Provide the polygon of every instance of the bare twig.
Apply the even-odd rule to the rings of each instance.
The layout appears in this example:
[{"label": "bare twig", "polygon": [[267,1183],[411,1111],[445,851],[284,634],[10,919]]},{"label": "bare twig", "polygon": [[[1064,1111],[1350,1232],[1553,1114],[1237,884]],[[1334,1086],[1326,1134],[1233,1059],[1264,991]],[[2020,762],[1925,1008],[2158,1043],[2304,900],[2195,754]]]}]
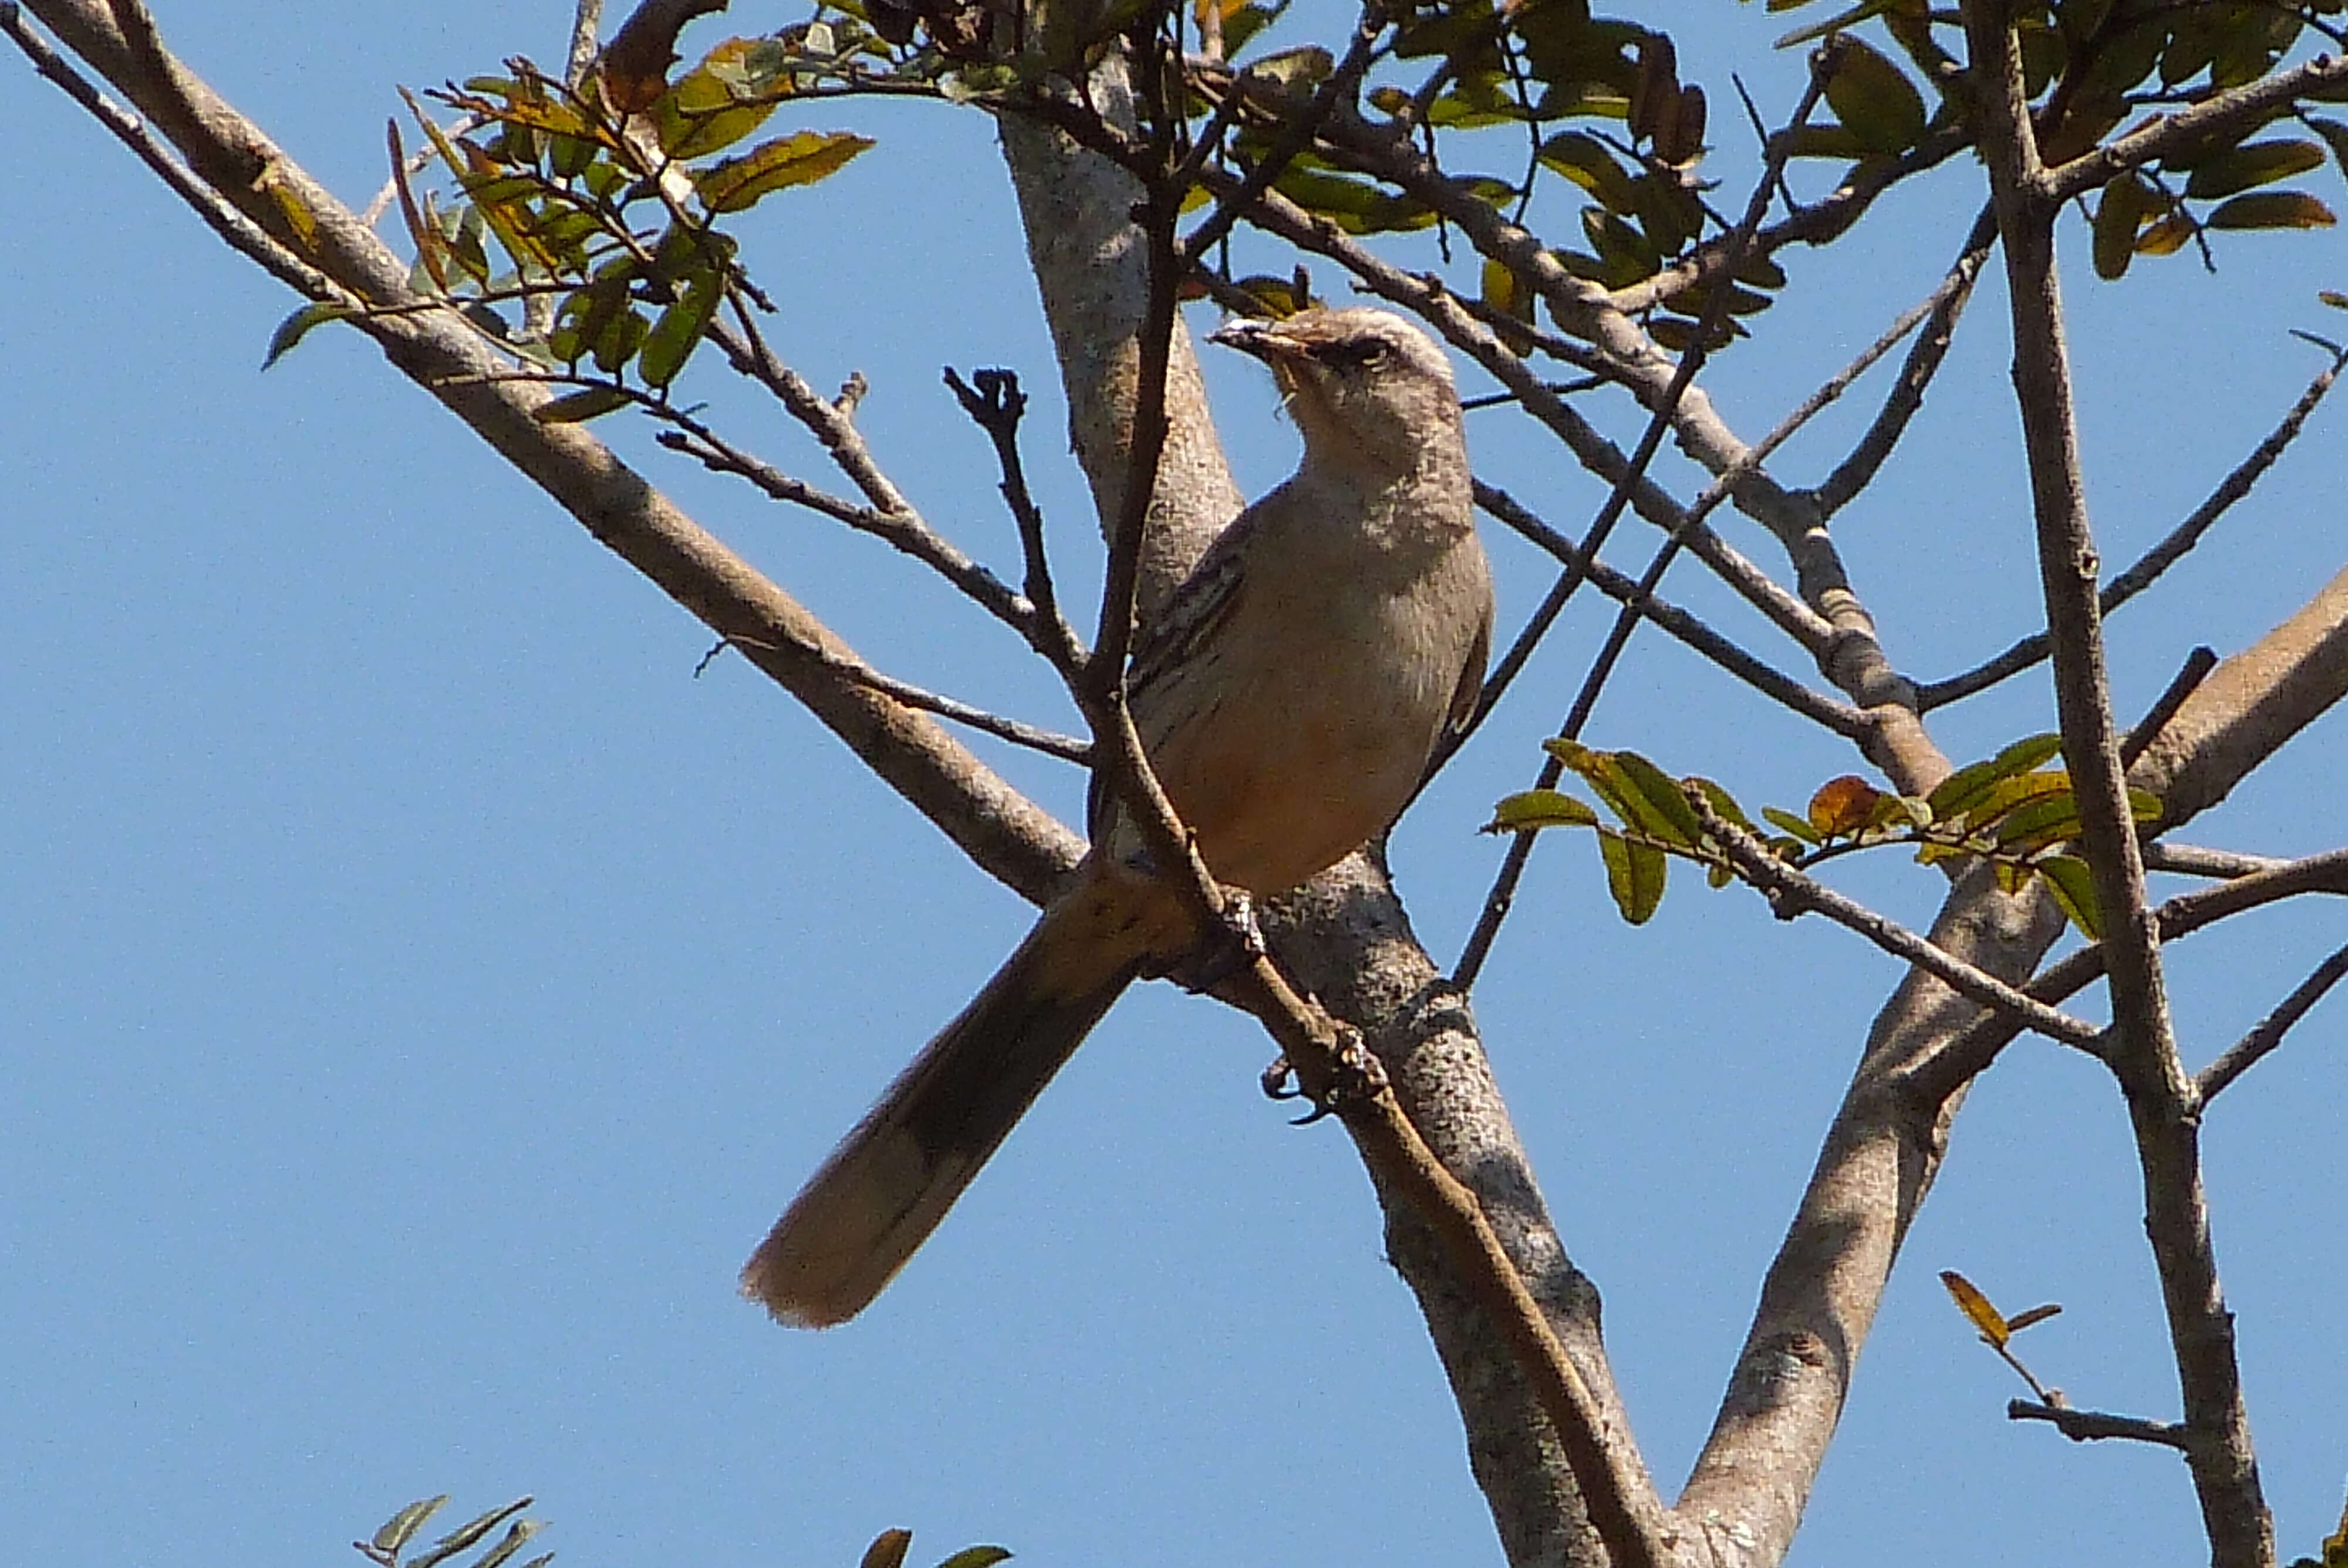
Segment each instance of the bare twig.
[{"label": "bare twig", "polygon": [[576,0],[573,21],[566,54],[564,81],[575,89],[581,85],[597,56],[603,0]]},{"label": "bare twig", "polygon": [[2204,1105],[2280,1044],[2282,1038],[2348,971],[2348,945],[2333,951],[2270,1013],[2197,1076],[2194,1089],[2199,1104]]},{"label": "bare twig", "polygon": [[2010,1401],[2007,1411],[2010,1419],[2051,1422],[2064,1436],[2076,1441],[2113,1439],[2137,1440],[2189,1452],[2191,1448],[2189,1429],[2174,1423],[2072,1409],[2065,1406],[2016,1399]]},{"label": "bare twig", "polygon": [[2216,668],[2219,660],[2213,650],[2203,644],[2193,649],[2178,672],[2140,721],[2130,731],[2122,743],[2119,754],[2123,768],[2133,766],[2194,692]]},{"label": "bare twig", "polygon": [[[1955,325],[1970,298],[1981,269],[1996,237],[1994,212],[1985,207],[1969,233],[1959,256],[1939,285],[1910,314],[1931,316],[1931,323],[1913,345],[1890,392],[1869,427],[1842,462],[1811,492],[1822,518],[1832,518],[1869,484],[1905,432],[1952,342]],[[1905,315],[1891,331],[1902,333],[1912,322]]]},{"label": "bare twig", "polygon": [[970,416],[988,435],[995,449],[1002,476],[1000,489],[1014,517],[1025,557],[1024,588],[1034,614],[1039,649],[1066,680],[1075,678],[1087,656],[1078,638],[1060,611],[1048,564],[1043,518],[1026,485],[1016,436],[1027,402],[1014,372],[999,369],[974,372],[975,389],[950,367],[945,368],[942,377]]},{"label": "bare twig", "polygon": [[[2334,384],[2346,359],[2338,357],[2313,379],[2283,419],[2187,518],[2101,589],[2098,601],[2102,614],[2109,614],[2150,586],[2196,546],[2225,512],[2248,494],[2299,434],[2306,420]],[[1978,693],[2045,659],[2050,641],[2044,632],[2026,637],[1974,669],[1918,688],[1919,703],[1925,712]]]},{"label": "bare twig", "polygon": [[801,506],[881,540],[932,569],[988,612],[1034,643],[1042,635],[1035,605],[932,531],[916,513],[885,511],[835,497],[733,446],[695,416],[673,407],[647,405],[655,415],[676,427],[655,437],[662,445],[695,459],[711,470],[743,478],[774,499]]},{"label": "bare twig", "polygon": [[[1020,746],[1079,764],[1090,764],[1090,744],[1076,737],[1045,730],[992,712],[887,675],[858,658],[809,643],[797,650],[850,681],[888,696],[908,707],[931,712]],[[745,636],[724,638],[703,661],[703,669],[725,648],[773,650],[772,644],[761,644]]]},{"label": "bare twig", "polygon": [[2144,845],[2145,863],[2148,871],[2231,879],[2280,869],[2292,863],[2285,858],[2210,849],[2177,843],[2168,839],[2157,839]]},{"label": "bare twig", "polygon": [[1620,603],[1631,606],[1665,632],[1787,709],[1851,740],[1861,739],[1872,721],[1858,708],[1805,686],[1730,641],[1684,609],[1642,591],[1635,580],[1596,559],[1573,540],[1536,516],[1505,492],[1478,481],[1476,487],[1477,503],[1483,510],[1564,564],[1585,572],[1593,587]]}]

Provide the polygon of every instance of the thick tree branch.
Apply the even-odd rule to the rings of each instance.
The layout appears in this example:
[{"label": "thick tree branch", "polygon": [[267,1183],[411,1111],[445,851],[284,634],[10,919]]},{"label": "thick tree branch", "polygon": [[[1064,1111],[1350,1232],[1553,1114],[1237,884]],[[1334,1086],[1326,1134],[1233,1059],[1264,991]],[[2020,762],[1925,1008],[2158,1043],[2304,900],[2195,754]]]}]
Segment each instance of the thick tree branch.
[{"label": "thick tree branch", "polygon": [[[861,661],[811,614],[691,519],[578,425],[539,423],[531,412],[549,399],[543,388],[508,381],[474,333],[451,312],[407,309],[371,315],[355,323],[375,339],[392,364],[449,408],[604,543],[786,688],[890,784],[992,874],[1040,903],[1081,852],[1081,840],[1013,789],[932,721],[845,672]],[[97,0],[37,0],[28,8],[173,138],[175,147],[209,190],[288,250],[298,244],[316,271],[351,296],[382,307],[417,305],[405,288],[407,271],[350,211],[176,60],[142,64]]]}]

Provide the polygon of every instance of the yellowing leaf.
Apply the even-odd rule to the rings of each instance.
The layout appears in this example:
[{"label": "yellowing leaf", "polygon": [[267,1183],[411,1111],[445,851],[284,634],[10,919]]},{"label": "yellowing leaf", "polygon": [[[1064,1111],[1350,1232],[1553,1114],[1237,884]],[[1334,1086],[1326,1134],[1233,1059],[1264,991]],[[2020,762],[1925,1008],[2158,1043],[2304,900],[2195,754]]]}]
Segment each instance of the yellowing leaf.
[{"label": "yellowing leaf", "polygon": [[801,131],[764,143],[743,157],[722,162],[698,175],[696,185],[705,206],[715,213],[744,210],[774,190],[815,182],[829,176],[875,143],[871,138],[850,133]]},{"label": "yellowing leaf", "polygon": [[882,1532],[868,1547],[860,1561],[860,1568],[901,1568],[910,1548],[911,1532],[900,1528]]},{"label": "yellowing leaf", "polygon": [[2123,276],[2135,252],[2137,235],[2154,193],[2132,170],[2116,176],[2105,185],[2093,223],[2093,261],[2097,276],[2111,282]]},{"label": "yellowing leaf", "polygon": [[1492,833],[1524,831],[1557,826],[1596,826],[1601,820],[1595,809],[1574,796],[1551,789],[1534,789],[1509,795],[1496,804],[1493,816],[1482,831]]},{"label": "yellowing leaf", "polygon": [[2191,199],[2213,199],[2230,195],[2292,176],[2322,165],[2325,154],[2314,142],[2292,138],[2278,138],[2242,144],[2202,160],[2192,169],[2184,194]]},{"label": "yellowing leaf", "polygon": [[551,400],[532,411],[532,418],[541,424],[565,424],[583,422],[627,405],[631,399],[625,392],[616,387],[592,386]]},{"label": "yellowing leaf", "polygon": [[2011,1336],[2011,1327],[1981,1291],[1956,1270],[1942,1270],[1940,1278],[1959,1308],[1993,1347],[2003,1349]]},{"label": "yellowing leaf", "polygon": [[2295,191],[2260,192],[2234,197],[2223,203],[2206,219],[2206,226],[2212,229],[2309,229],[2333,226],[2337,219],[2324,203],[2309,193]]}]

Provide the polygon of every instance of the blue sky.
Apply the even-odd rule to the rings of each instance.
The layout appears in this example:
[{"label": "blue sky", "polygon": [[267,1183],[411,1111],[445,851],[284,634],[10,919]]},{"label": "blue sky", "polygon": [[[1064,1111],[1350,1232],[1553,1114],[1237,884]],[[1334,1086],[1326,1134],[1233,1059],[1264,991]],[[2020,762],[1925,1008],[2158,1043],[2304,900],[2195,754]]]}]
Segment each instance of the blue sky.
[{"label": "blue sky", "polygon": [[[1292,1131],[1252,1087],[1270,1046],[1231,1013],[1155,987],[1128,997],[914,1265],[863,1320],[824,1336],[783,1332],[733,1296],[734,1269],[831,1140],[1014,942],[1027,917],[739,661],[694,675],[708,637],[345,333],[322,332],[263,376],[261,348],[291,301],[219,244],[59,94],[0,60],[9,407],[0,456],[14,526],[0,529],[0,1537],[23,1562],[327,1562],[407,1498],[447,1490],[479,1509],[534,1491],[565,1563],[847,1563],[884,1526],[914,1528],[917,1559],[993,1540],[1037,1563],[1485,1561],[1496,1552],[1433,1354],[1380,1245],[1366,1181],[1333,1128]],[[1845,933],[1683,883],[1643,929],[1616,921],[1586,844],[1547,845],[1475,1001],[1499,1074],[1572,1254],[1605,1291],[1608,1337],[1646,1455],[1670,1491],[1700,1447],[1757,1287],[1869,1018],[1897,974]],[[1794,1561],[2191,1561],[2203,1549],[2182,1468],[2164,1451],[2073,1445],[2002,1416],[2018,1385],[1962,1326],[1932,1275],[1960,1267],[2009,1307],[2063,1301],[2025,1353],[2079,1404],[2169,1418],[2176,1405],[2121,1106],[2099,1067],[2025,1041],[1979,1088],[1889,1296]],[[820,386],[863,370],[873,449],[933,520],[997,564],[1015,559],[985,446],[938,382],[939,366],[1015,365],[1037,395],[1027,458],[1074,593],[1097,570],[1005,181],[983,120],[942,108],[829,104],[802,121],[880,138],[839,179],[763,205],[744,234],[788,359]],[[2075,221],[2064,231],[2093,507],[2107,561],[2124,562],[2175,523],[2269,427],[2320,363],[2287,329],[2340,330],[2314,291],[2348,284],[2338,237],[2233,237],[2213,278],[2188,257],[2099,286]],[[2324,1009],[2220,1103],[2206,1138],[2217,1237],[2285,1555],[2332,1527],[2348,1463],[2336,1119],[2348,1082],[2339,1013]],[[2037,594],[1993,278],[1910,442],[1837,532],[1902,669],[1947,674],[2034,625]],[[355,204],[376,189],[395,91],[558,51],[567,6],[206,3],[157,7],[188,61]],[[890,671],[1065,728],[1067,707],[1014,641],[884,548],[689,470],[606,422],[664,487]],[[2197,641],[2237,650],[2341,567],[2339,412],[2326,408],[2278,472],[2111,634],[2120,704],[2140,711]],[[1755,437],[1938,277],[1979,199],[1962,162],[1888,202],[1855,243],[1783,258],[1795,284],[1706,384]],[[1585,603],[1396,840],[1405,896],[1438,959],[1456,954],[1498,854],[1473,826],[1530,773],[1605,621]],[[1786,804],[1857,760],[1644,633],[1590,734]],[[2195,1063],[2215,1054],[2342,938],[2336,912],[2271,912],[2171,950],[2180,1029]],[[1765,52],[1782,18],[1694,0],[1652,12],[1706,85],[1731,206],[1753,164],[1725,70],[1782,116],[1800,62]],[[2342,738],[2331,718],[2194,829],[2195,840],[2281,854],[2333,845]],[[1503,410],[1470,425],[1479,467],[1563,524],[1581,525],[1603,497]],[[1296,449],[1257,367],[1211,350],[1210,385],[1245,489],[1276,483]],[[2042,674],[1936,722],[1960,759],[2052,723]],[[1784,455],[1781,477],[1813,482],[1873,410],[1873,380]],[[1918,924],[1938,885],[1894,858],[1848,866],[1842,886]],[[768,410],[732,401],[735,432],[822,483],[820,455]],[[1509,625],[1548,581],[1539,560],[1494,538]],[[1784,663],[1788,654],[1692,573],[1672,589]],[[1080,778],[1012,756],[1010,774],[1073,815]]]}]

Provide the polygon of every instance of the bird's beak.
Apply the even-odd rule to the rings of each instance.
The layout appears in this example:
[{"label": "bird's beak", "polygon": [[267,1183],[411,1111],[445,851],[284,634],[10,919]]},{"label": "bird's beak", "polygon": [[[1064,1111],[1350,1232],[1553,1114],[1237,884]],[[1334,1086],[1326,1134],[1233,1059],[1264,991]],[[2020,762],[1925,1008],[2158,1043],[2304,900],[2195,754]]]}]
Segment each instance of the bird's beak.
[{"label": "bird's beak", "polygon": [[1280,322],[1237,316],[1209,334],[1209,342],[1233,348],[1276,366],[1295,356],[1298,345],[1282,331]]}]

